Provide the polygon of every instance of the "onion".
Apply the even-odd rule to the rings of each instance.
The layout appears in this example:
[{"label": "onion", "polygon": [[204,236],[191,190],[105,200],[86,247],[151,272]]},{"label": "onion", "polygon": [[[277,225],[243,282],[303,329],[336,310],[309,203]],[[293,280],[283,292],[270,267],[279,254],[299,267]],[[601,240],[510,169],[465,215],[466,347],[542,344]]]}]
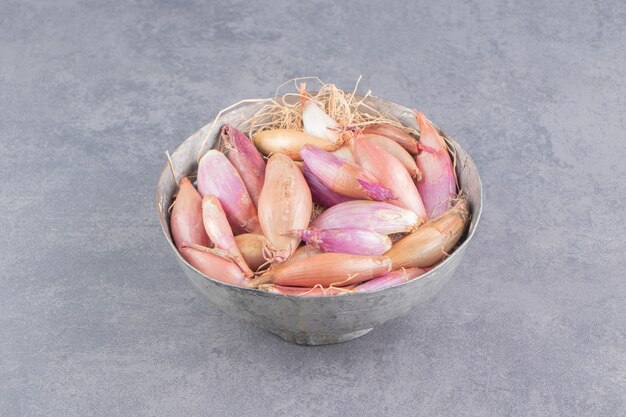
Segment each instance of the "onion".
[{"label": "onion", "polygon": [[417,187],[424,203],[427,212],[429,217],[435,217],[446,211],[449,207],[452,199],[456,194],[457,189],[453,165],[445,142],[428,120],[423,113],[419,112],[416,117],[420,128],[420,152],[416,159],[418,167],[422,173],[422,178],[417,183]]},{"label": "onion", "polygon": [[413,211],[424,221],[427,221],[427,214],[417,189],[409,173],[405,168],[400,161],[384,150],[368,140],[364,137],[360,136],[353,140],[353,152],[358,163],[365,169],[373,174],[380,182],[384,186],[392,190],[398,199],[390,202]]},{"label": "onion", "polygon": [[312,200],[311,193],[300,170],[289,157],[281,154],[271,156],[267,164],[265,181],[259,201],[259,219],[263,233],[269,241],[267,248],[272,261],[283,262],[288,259],[296,249],[301,241],[299,237],[286,234],[289,230],[307,228],[312,212]]},{"label": "onion", "polygon": [[[362,135],[375,145],[380,147],[400,161],[404,166],[412,177],[417,179],[421,179],[421,174],[412,155],[396,142],[384,136],[373,134],[366,134]],[[339,150],[334,152],[336,155]],[[340,150],[344,149],[346,147],[342,147]]]},{"label": "onion", "polygon": [[241,234],[234,237],[236,243],[247,265],[253,270],[257,270],[260,266],[266,262],[263,256],[263,247],[267,245],[267,241],[264,235],[260,234]]},{"label": "onion", "polygon": [[214,244],[216,248],[226,251],[235,263],[237,264],[247,277],[255,275],[245,261],[243,256],[238,247],[233,235],[232,231],[225,214],[219,201],[215,196],[207,195],[202,199],[202,216],[205,230],[211,240]]},{"label": "onion", "polygon": [[314,174],[311,171],[306,165],[304,165],[302,171],[311,191],[313,201],[326,207],[330,207],[349,200],[351,199],[335,192],[329,188]]},{"label": "onion", "polygon": [[228,152],[227,157],[239,173],[248,192],[253,201],[255,208],[258,204],[258,200],[264,181],[266,163],[262,156],[252,142],[242,132],[227,124],[222,127],[221,136],[228,148]]},{"label": "onion", "polygon": [[392,248],[384,255],[391,258],[393,262],[393,269],[418,267],[420,268],[429,267],[437,263],[450,253],[461,237],[469,218],[469,204],[466,198],[460,198],[452,208],[418,228],[415,232],[406,236],[394,244]]},{"label": "onion", "polygon": [[360,284],[354,288],[354,292],[371,292],[397,285],[418,277],[427,272],[423,269],[419,268],[407,268],[409,269],[402,268]]},{"label": "onion", "polygon": [[190,247],[182,247],[180,250],[182,256],[196,269],[205,275],[216,280],[226,283],[238,286],[245,286],[248,281],[239,267],[234,263],[223,257],[201,250]]},{"label": "onion", "polygon": [[317,285],[327,286],[345,286],[362,282],[387,273],[391,270],[391,260],[384,256],[367,256],[333,253],[322,253],[306,258],[284,264],[277,265],[264,274],[248,283],[248,287],[256,287],[261,284],[266,284],[270,283],[289,286],[313,287]]},{"label": "onion", "polygon": [[202,199],[187,177],[181,179],[179,190],[173,206],[170,218],[170,227],[173,240],[176,246],[180,249],[180,245],[184,242],[188,242],[206,246],[210,245],[210,241],[205,231],[202,218]]},{"label": "onion", "polygon": [[381,255],[390,249],[392,245],[391,241],[388,236],[367,230],[343,228],[321,230],[317,229],[308,229],[291,231],[307,243],[325,252],[331,252],[374,256]]},{"label": "onion", "polygon": [[396,142],[409,152],[414,155],[418,153],[418,143],[415,138],[398,128],[388,124],[375,124],[366,126],[363,130],[363,134],[374,134],[386,137]]},{"label": "onion", "polygon": [[293,130],[275,129],[262,131],[253,136],[253,141],[255,145],[264,155],[269,156],[280,153],[284,154],[294,160],[301,160],[300,150],[305,145],[312,145],[320,149],[331,151],[338,149],[339,145],[324,139],[310,135],[304,132]]},{"label": "onion", "polygon": [[325,139],[333,143],[338,142],[339,136],[338,123],[327,114],[311,99],[307,99],[303,107],[302,116],[302,121],[304,130],[307,134]]},{"label": "onion", "polygon": [[258,232],[260,228],[256,210],[248,192],[240,176],[237,171],[223,153],[213,149],[207,152],[200,161],[198,169],[198,190],[202,196],[213,195],[218,198],[235,233]]},{"label": "onion", "polygon": [[351,162],[343,160],[336,156],[310,145],[307,145],[302,148],[301,153],[302,158],[307,166],[313,174],[317,176],[328,188],[337,193],[351,198],[360,199],[369,199],[382,201],[395,198],[394,193],[386,187],[382,186],[372,174]]},{"label": "onion", "polygon": [[311,223],[311,227],[319,229],[346,228],[353,228],[370,230],[382,234],[390,234],[411,232],[419,226],[422,222],[420,218],[413,211],[396,206],[388,203],[358,200],[354,200],[335,205],[324,212]]}]

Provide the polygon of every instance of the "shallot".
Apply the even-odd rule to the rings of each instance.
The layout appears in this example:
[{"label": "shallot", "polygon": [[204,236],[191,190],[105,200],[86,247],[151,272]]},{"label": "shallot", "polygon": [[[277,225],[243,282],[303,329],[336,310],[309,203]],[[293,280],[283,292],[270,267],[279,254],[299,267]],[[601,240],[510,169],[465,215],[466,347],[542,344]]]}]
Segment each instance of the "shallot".
[{"label": "shallot", "polygon": [[250,139],[247,138],[244,133],[227,124],[222,129],[221,136],[228,149],[227,157],[239,173],[245,185],[248,192],[254,203],[255,207],[258,205],[258,200],[264,181],[266,163],[262,156]]},{"label": "shallot", "polygon": [[371,292],[379,290],[400,284],[423,275],[426,271],[420,268],[407,268],[409,269],[402,268],[360,284],[354,288],[354,292]]},{"label": "shallot", "polygon": [[332,252],[363,255],[381,255],[389,250],[393,244],[388,236],[367,230],[359,229],[336,228],[334,229],[313,229],[295,230],[291,232],[295,234],[307,243],[325,252]]},{"label": "shallot", "polygon": [[226,216],[218,199],[214,196],[210,195],[206,195],[202,201],[202,213],[204,226],[208,236],[216,248],[226,251],[235,263],[237,264],[247,277],[255,275],[245,261],[243,256],[238,247],[233,235],[232,230],[229,224]]},{"label": "shallot", "polygon": [[327,286],[345,286],[360,283],[381,275],[385,274],[391,270],[391,260],[384,256],[367,256],[333,253],[321,253],[310,257],[285,264],[278,264],[259,277],[252,280],[247,284],[250,288],[263,284],[276,284],[288,286],[294,286],[313,287],[317,285]]},{"label": "shallot", "polygon": [[225,258],[206,251],[201,250],[191,247],[181,247],[179,250],[182,256],[196,269],[205,275],[219,281],[238,286],[245,286],[248,281],[242,271],[236,264]]},{"label": "shallot", "polygon": [[312,173],[318,177],[327,187],[337,193],[351,198],[383,201],[396,198],[395,194],[389,189],[380,184],[378,180],[369,172],[354,163],[342,159],[328,152],[322,150],[310,145],[305,145],[301,150],[301,154],[302,158]]},{"label": "shallot", "polygon": [[295,130],[275,129],[273,130],[265,130],[260,132],[253,136],[253,141],[255,145],[264,155],[269,156],[280,153],[286,155],[294,160],[301,160],[301,156],[300,152],[303,146],[307,145],[311,145],[326,151],[334,151],[338,149],[340,145],[304,132]]},{"label": "shallot", "polygon": [[337,204],[350,200],[351,199],[335,192],[329,188],[314,174],[311,171],[306,165],[304,165],[302,171],[312,194],[313,201],[326,207],[331,207]]},{"label": "shallot", "polygon": [[358,163],[377,178],[381,184],[393,191],[398,199],[391,203],[414,211],[422,221],[427,221],[427,214],[417,189],[409,173],[400,161],[384,150],[368,140],[364,137],[360,136],[353,140],[353,152]]},{"label": "shallot", "polygon": [[416,116],[420,129],[420,152],[416,159],[418,167],[422,173],[422,178],[417,183],[417,187],[424,203],[429,218],[435,217],[448,210],[451,201],[457,193],[456,179],[452,162],[445,142],[422,112],[418,112]]},{"label": "shallot", "polygon": [[198,189],[201,195],[215,195],[219,200],[233,229],[236,234],[247,232],[252,233],[261,231],[256,209],[244,184],[239,174],[224,154],[214,149],[209,151],[201,158],[198,168]]},{"label": "shallot", "polygon": [[312,222],[310,227],[319,229],[348,228],[366,229],[382,234],[390,234],[411,232],[422,224],[422,220],[418,217],[416,213],[410,210],[387,203],[370,201],[355,200],[338,204],[325,211]]},{"label": "shallot", "polygon": [[263,233],[268,240],[267,250],[272,261],[283,262],[287,260],[297,248],[301,240],[299,237],[287,234],[290,230],[306,228],[309,223],[312,212],[312,200],[311,193],[300,170],[291,159],[282,154],[275,154],[269,160],[267,164],[265,181],[259,201],[259,219]]},{"label": "shallot", "polygon": [[398,128],[389,124],[374,124],[366,126],[363,130],[363,134],[374,134],[384,136],[398,143],[405,149],[412,154],[418,154],[418,143],[415,138]]},{"label": "shallot", "polygon": [[171,212],[170,221],[171,232],[174,243],[178,248],[184,242],[188,242],[206,246],[210,244],[209,238],[206,233],[203,225],[202,214],[202,198],[198,193],[191,183],[189,179],[185,177],[181,180],[178,193]]},{"label": "shallot", "polygon": [[385,255],[391,258],[393,262],[393,269],[418,267],[420,268],[429,267],[437,263],[450,253],[462,236],[469,218],[469,204],[466,198],[460,197],[453,207],[436,218],[430,220],[415,231],[395,243]]},{"label": "shallot", "polygon": [[263,256],[263,249],[267,244],[267,240],[263,234],[257,234],[248,233],[244,234],[241,234],[234,237],[236,243],[246,263],[253,270],[257,270],[260,266],[266,262],[265,258]]},{"label": "shallot", "polygon": [[[413,156],[400,145],[396,142],[384,136],[373,134],[364,134],[361,136],[383,149],[401,162],[413,178],[420,179],[421,177],[421,173],[417,167],[416,162]],[[344,146],[337,151],[332,153],[336,154],[347,147]]]}]

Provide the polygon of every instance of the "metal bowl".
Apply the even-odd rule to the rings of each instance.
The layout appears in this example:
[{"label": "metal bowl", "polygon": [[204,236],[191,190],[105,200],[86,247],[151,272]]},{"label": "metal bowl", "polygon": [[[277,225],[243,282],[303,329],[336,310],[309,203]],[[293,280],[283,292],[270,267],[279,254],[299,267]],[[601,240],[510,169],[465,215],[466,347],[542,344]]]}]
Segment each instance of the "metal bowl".
[{"label": "metal bowl", "polygon": [[[168,209],[177,190],[177,186],[168,167],[164,167],[157,184],[156,204],[163,232],[176,259],[189,280],[213,304],[231,316],[256,325],[278,335],[289,342],[307,345],[319,345],[343,342],[365,335],[376,326],[403,315],[425,302],[434,295],[449,281],[464,256],[468,244],[474,234],[481,214],[482,198],[482,186],[475,164],[454,140],[439,130],[455,146],[457,153],[457,174],[462,188],[470,198],[471,220],[467,233],[452,254],[430,271],[419,278],[400,285],[370,293],[362,293],[324,297],[303,297],[289,296],[233,286],[208,277],[198,271],[183,259],[173,243],[170,231]],[[245,130],[245,122],[265,103],[253,103],[233,110],[222,116],[217,123],[207,124],[182,143],[171,156],[177,178],[193,175],[197,172],[197,156],[204,138],[208,136],[206,151],[215,145],[221,127],[225,122]],[[370,96],[365,103],[381,112],[393,115],[406,126],[418,128],[413,112],[409,109],[394,103]]]}]

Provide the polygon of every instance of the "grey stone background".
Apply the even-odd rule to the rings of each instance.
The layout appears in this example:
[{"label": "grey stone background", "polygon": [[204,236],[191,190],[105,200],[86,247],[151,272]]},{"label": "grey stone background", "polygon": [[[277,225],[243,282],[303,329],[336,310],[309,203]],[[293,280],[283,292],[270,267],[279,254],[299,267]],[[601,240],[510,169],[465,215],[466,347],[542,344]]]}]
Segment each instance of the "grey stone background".
[{"label": "grey stone background", "polygon": [[[626,7],[624,2],[544,1],[378,2],[283,1],[259,2],[41,2],[3,0],[0,4],[0,416],[114,416],[165,415],[406,416],[626,416],[626,312],[625,219]],[[156,179],[165,162],[164,155],[224,107],[243,98],[270,96],[278,84],[296,76],[315,75],[349,90],[362,73],[362,86],[385,98],[420,109],[454,136],[474,158],[483,178],[486,195],[484,217],[461,268],[449,285],[427,306],[347,344],[312,348],[300,347],[228,317],[207,303],[184,278],[161,234],[153,201]]]}]

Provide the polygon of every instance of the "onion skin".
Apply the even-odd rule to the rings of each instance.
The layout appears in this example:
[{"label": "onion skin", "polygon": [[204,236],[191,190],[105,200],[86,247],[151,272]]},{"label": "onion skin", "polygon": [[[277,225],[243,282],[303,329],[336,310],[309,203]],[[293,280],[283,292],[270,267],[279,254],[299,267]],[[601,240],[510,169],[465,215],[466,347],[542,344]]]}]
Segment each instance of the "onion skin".
[{"label": "onion skin", "polygon": [[352,140],[353,152],[358,163],[377,178],[382,185],[392,190],[398,199],[389,202],[392,204],[400,206],[411,210],[415,212],[421,220],[425,222],[427,218],[426,210],[416,187],[410,175],[401,162],[383,149],[375,145],[364,137],[360,136]]},{"label": "onion skin", "polygon": [[329,188],[314,174],[311,171],[305,164],[303,167],[302,171],[311,191],[313,201],[326,207],[331,207],[337,204],[350,200],[351,199],[333,191]]},{"label": "onion skin", "polygon": [[328,209],[319,216],[311,223],[310,227],[319,229],[348,228],[364,229],[373,231],[382,234],[390,234],[411,232],[419,226],[422,222],[420,218],[413,211],[387,203],[370,201],[355,200],[338,204]]},{"label": "onion skin", "polygon": [[448,210],[451,201],[456,194],[457,188],[453,165],[445,142],[422,112],[418,112],[416,116],[420,129],[420,152],[416,159],[417,165],[422,173],[422,178],[416,184],[428,214],[429,218],[433,218]]},{"label": "onion skin", "polygon": [[327,151],[333,151],[339,148],[340,145],[318,137],[310,135],[304,132],[294,130],[278,129],[261,131],[253,136],[253,142],[262,154],[269,156],[280,153],[286,155],[294,160],[302,160],[300,152],[302,147],[308,144]]},{"label": "onion skin", "polygon": [[470,218],[469,209],[469,204],[466,198],[460,198],[453,207],[436,218],[431,220],[397,242],[393,246],[385,255],[391,258],[393,263],[393,269],[418,267],[423,268],[432,266],[443,259],[455,246],[461,237]]},{"label": "onion skin", "polygon": [[366,126],[363,130],[363,134],[374,134],[386,137],[396,142],[409,152],[414,155],[418,153],[418,143],[416,139],[410,135],[398,128],[388,124],[375,124]]},{"label": "onion skin", "polygon": [[371,292],[376,291],[403,283],[423,275],[426,271],[420,268],[409,268],[407,269],[399,269],[360,284],[354,288],[354,292]]},{"label": "onion skin", "polygon": [[[365,134],[361,135],[375,145],[383,149],[401,162],[407,170],[411,176],[411,177],[419,180],[421,178],[421,174],[418,168],[415,160],[413,156],[400,145],[396,142],[384,136],[373,134]],[[337,154],[338,150],[333,153]]]},{"label": "onion skin", "polygon": [[325,288],[320,286],[310,288],[304,287],[292,287],[273,284],[260,284],[258,289],[269,292],[286,295],[307,297],[308,296],[333,296],[346,294],[352,292],[353,286],[343,287],[340,288],[336,287],[329,287]]},{"label": "onion skin", "polygon": [[234,263],[220,256],[210,253],[202,251],[189,247],[185,247],[180,249],[181,254],[189,264],[205,275],[216,280],[233,285],[244,287],[248,281],[239,267]]},{"label": "onion skin", "polygon": [[263,248],[267,243],[266,237],[261,234],[247,234],[241,234],[234,237],[236,243],[247,265],[253,270],[257,270],[260,266],[266,262],[263,256]]},{"label": "onion skin", "polygon": [[262,156],[252,142],[244,133],[227,124],[222,127],[221,137],[229,148],[227,156],[229,160],[237,170],[240,175],[249,194],[252,199],[255,206],[258,206],[258,199],[263,186],[264,180],[266,163]]},{"label": "onion skin", "polygon": [[245,261],[243,256],[238,247],[229,224],[226,216],[219,201],[215,196],[207,195],[202,199],[202,216],[205,230],[210,239],[214,244],[216,248],[226,251],[232,259],[244,273],[246,277],[251,277],[254,273]]},{"label": "onion skin", "polygon": [[312,197],[308,186],[300,170],[292,160],[283,154],[274,154],[267,163],[265,183],[259,201],[259,219],[263,233],[269,242],[267,248],[272,261],[283,262],[287,260],[297,248],[301,241],[299,237],[287,234],[289,230],[307,228],[312,212]]},{"label": "onion skin", "polygon": [[393,192],[380,184],[378,180],[369,172],[354,163],[344,160],[330,153],[309,145],[305,145],[301,150],[301,155],[306,165],[314,175],[318,177],[324,185],[335,192],[342,195],[355,199],[361,199],[383,201],[393,199],[396,197]]},{"label": "onion skin", "polygon": [[201,158],[198,169],[198,189],[201,196],[213,195],[218,198],[235,234],[260,232],[260,227],[256,209],[240,175],[223,153],[213,149],[209,151]]},{"label": "onion skin", "polygon": [[181,180],[178,194],[174,203],[170,217],[170,227],[173,240],[176,246],[180,251],[180,245],[184,242],[188,242],[206,246],[210,246],[210,240],[204,229],[202,217],[202,199],[187,177]]},{"label": "onion skin", "polygon": [[256,287],[262,284],[274,284],[299,287],[313,287],[317,285],[327,286],[345,286],[362,282],[387,273],[391,270],[391,260],[384,256],[367,256],[333,253],[322,253],[303,259],[272,267],[269,271],[259,277],[252,280],[248,283],[248,287]]},{"label": "onion skin", "polygon": [[367,230],[359,229],[336,228],[334,229],[311,229],[297,230],[290,232],[296,234],[304,241],[312,246],[325,252],[330,252],[363,255],[378,256],[383,254],[391,248],[392,244],[388,236]]}]

